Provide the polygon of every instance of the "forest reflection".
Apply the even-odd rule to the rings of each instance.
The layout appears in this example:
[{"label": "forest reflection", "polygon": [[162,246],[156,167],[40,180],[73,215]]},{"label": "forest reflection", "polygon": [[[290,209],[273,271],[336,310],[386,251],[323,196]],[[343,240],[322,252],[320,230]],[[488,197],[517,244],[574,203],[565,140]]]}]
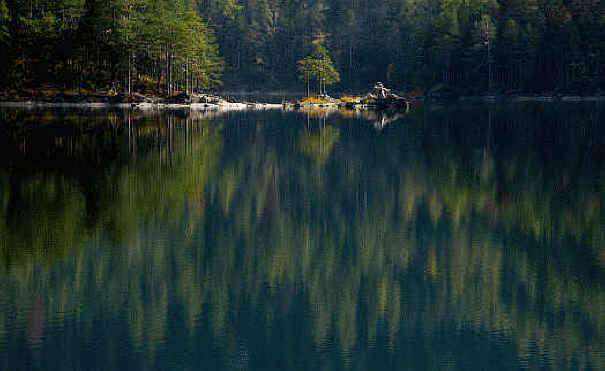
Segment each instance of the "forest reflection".
[{"label": "forest reflection", "polygon": [[[602,195],[605,186],[604,137],[601,107],[578,105],[566,107],[528,105],[509,107],[426,108],[400,117],[378,132],[367,118],[357,116],[271,112],[203,113],[81,112],[1,111],[5,126],[2,146],[6,160],[0,174],[0,286],[4,294],[0,307],[0,368],[5,369],[19,357],[38,365],[70,364],[80,366],[97,359],[116,367],[124,362],[142,368],[163,368],[188,359],[215,368],[360,368],[389,369],[398,364],[411,368],[497,368],[524,367],[597,368],[603,364],[605,258]],[[117,347],[130,350],[120,357],[111,356]],[[81,349],[66,354],[58,349]],[[97,342],[93,349],[82,344]]]}]

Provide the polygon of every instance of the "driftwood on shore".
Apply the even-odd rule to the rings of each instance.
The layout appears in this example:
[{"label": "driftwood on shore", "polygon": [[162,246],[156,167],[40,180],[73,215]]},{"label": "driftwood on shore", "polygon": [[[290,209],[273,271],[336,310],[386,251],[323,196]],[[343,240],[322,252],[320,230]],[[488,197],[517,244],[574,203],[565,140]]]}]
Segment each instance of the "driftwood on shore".
[{"label": "driftwood on shore", "polygon": [[409,100],[394,93],[391,90],[384,87],[383,83],[377,82],[372,89],[371,92],[362,98],[362,103],[384,109],[386,108],[395,109],[400,109],[409,110]]}]

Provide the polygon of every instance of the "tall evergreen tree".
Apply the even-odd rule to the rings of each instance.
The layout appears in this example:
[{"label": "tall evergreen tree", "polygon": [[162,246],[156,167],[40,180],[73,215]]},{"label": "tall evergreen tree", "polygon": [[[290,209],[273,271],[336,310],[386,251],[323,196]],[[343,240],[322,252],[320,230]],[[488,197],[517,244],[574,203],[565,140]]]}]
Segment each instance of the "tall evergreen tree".
[{"label": "tall evergreen tree", "polygon": [[326,93],[325,87],[340,81],[340,75],[335,68],[331,59],[325,47],[317,40],[314,45],[314,49],[312,55],[306,57],[298,62],[298,69],[301,74],[301,78],[307,82],[307,94],[309,94],[309,88],[310,80],[312,79],[316,81],[318,85],[318,92],[320,95]]},{"label": "tall evergreen tree", "polygon": [[92,90],[113,87],[124,92],[139,90],[172,91],[215,86],[223,79],[227,87],[293,89],[299,61],[312,52],[314,40],[323,39],[323,46],[329,50],[334,71],[341,71],[343,80],[336,88],[343,90],[364,90],[375,81],[385,81],[395,89],[427,88],[443,83],[464,92],[483,91],[561,91],[603,90],[605,77],[605,2],[597,0],[387,0],[378,2],[366,0],[153,0],[0,0],[0,44],[4,58],[6,86],[21,87],[53,86],[68,89],[83,88]]}]

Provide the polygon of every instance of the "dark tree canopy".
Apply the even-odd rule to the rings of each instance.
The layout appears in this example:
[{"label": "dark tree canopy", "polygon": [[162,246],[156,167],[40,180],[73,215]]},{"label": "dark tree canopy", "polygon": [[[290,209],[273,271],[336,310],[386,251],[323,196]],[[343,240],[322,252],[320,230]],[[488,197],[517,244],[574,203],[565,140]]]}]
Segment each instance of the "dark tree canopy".
[{"label": "dark tree canopy", "polygon": [[595,0],[282,0],[0,0],[0,46],[7,57],[1,57],[3,86],[12,88],[52,86],[65,89],[90,89],[115,87],[122,90],[154,90],[167,91],[217,87],[223,81],[224,88],[300,90],[302,84],[297,78],[301,60],[315,52],[318,39],[328,52],[340,79],[333,90],[363,90],[377,80],[397,89],[429,88],[441,83],[466,92],[500,91],[505,92],[599,92],[605,85],[605,1]]},{"label": "dark tree canopy", "polygon": [[[68,90],[96,90],[104,88],[111,92],[152,91],[170,93],[178,89],[191,90],[195,87],[207,88],[219,85],[224,64],[218,53],[218,46],[213,32],[198,12],[196,3],[185,0],[0,0],[0,43],[7,46],[8,58],[2,58],[3,67],[8,73],[3,76],[9,86],[16,88],[27,87],[58,87]],[[220,3],[222,9],[231,4],[230,0]]]},{"label": "dark tree canopy", "polygon": [[243,10],[233,19],[214,20],[221,52],[226,61],[225,82],[227,86],[254,87],[263,82],[268,88],[277,89],[285,84],[300,90],[302,84],[295,80],[297,62],[313,52],[313,43],[321,34],[342,80],[332,89],[365,91],[376,80],[398,89],[429,88],[440,83],[468,91],[487,91],[491,85],[493,91],[548,92],[594,92],[605,87],[605,3],[601,0],[314,0],[301,1],[243,0]]}]

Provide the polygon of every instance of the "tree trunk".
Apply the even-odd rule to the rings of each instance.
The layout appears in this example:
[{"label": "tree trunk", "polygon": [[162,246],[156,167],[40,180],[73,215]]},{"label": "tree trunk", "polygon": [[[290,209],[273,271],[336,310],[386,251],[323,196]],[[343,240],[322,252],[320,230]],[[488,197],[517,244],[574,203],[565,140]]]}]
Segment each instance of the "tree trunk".
[{"label": "tree trunk", "polygon": [[160,94],[161,94],[161,83],[162,75],[161,60],[161,56],[160,59],[156,64],[157,70],[157,93]]},{"label": "tree trunk", "polygon": [[185,93],[188,94],[189,94],[189,85],[188,66],[188,57],[186,57],[185,60],[184,76],[185,84]]},{"label": "tree trunk", "polygon": [[132,93],[131,88],[131,54],[129,50],[128,57],[128,93],[129,95]]},{"label": "tree trunk", "polygon": [[310,93],[310,80],[308,76],[307,77],[307,97],[309,97]]},{"label": "tree trunk", "polygon": [[170,57],[168,45],[166,47],[166,90],[168,97],[171,93],[171,85],[170,66]]}]

